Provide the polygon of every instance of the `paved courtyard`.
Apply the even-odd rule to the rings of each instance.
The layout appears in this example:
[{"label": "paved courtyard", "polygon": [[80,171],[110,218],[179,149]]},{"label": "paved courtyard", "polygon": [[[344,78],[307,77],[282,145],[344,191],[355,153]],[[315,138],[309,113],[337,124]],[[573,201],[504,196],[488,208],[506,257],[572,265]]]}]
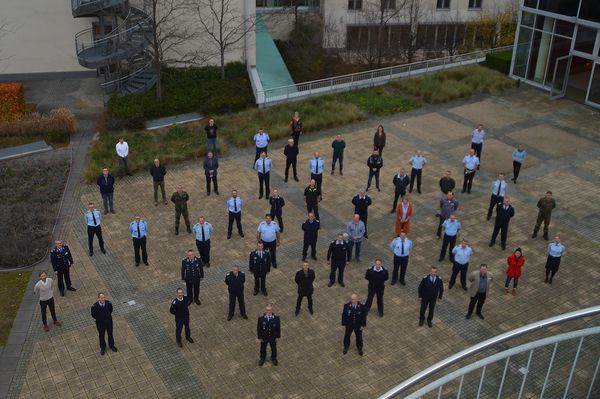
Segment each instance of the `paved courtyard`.
[{"label": "paved courtyard", "polygon": [[[279,267],[268,275],[269,297],[252,296],[252,277],[247,274],[246,303],[249,319],[226,320],[228,298],[223,276],[235,262],[246,272],[248,253],[254,248],[256,227],[269,207],[266,201],[258,199],[257,178],[251,167],[254,153],[252,149],[227,154],[220,159],[219,182],[221,196],[206,196],[203,173],[199,162],[167,168],[166,185],[169,196],[181,183],[191,196],[189,207],[193,225],[200,214],[215,226],[211,264],[201,284],[201,306],[191,305],[191,329],[196,342],[179,349],[175,342],[173,317],[167,312],[176,288],[180,286],[180,262],[187,249],[195,248],[193,235],[174,235],[172,204],[153,206],[151,177],[144,173],[117,181],[115,215],[106,215],[102,224],[107,253],[87,256],[87,238],[82,216],[87,201],[102,202],[95,186],[80,185],[64,239],[72,250],[75,261],[71,276],[78,291],[56,299],[61,326],[42,333],[39,311],[35,310],[8,394],[9,398],[153,398],[245,397],[360,398],[373,397],[445,357],[482,340],[530,322],[591,305],[597,305],[600,295],[596,287],[600,261],[600,212],[596,204],[600,194],[600,117],[588,108],[565,100],[550,102],[545,93],[523,87],[499,97],[484,96],[365,122],[300,138],[299,182],[283,183],[283,141],[269,145],[275,168],[270,184],[287,200],[284,210],[285,231],[278,254]],[[469,240],[474,250],[471,267],[486,262],[496,279],[484,308],[485,320],[464,320],[469,295],[460,289],[449,290],[438,304],[433,329],[417,326],[419,304],[416,291],[419,280],[434,265],[440,265],[442,278],[448,282],[452,264],[437,262],[441,242],[435,239],[436,209],[440,195],[438,181],[446,169],[451,169],[459,187],[462,183],[461,159],[469,149],[471,129],[482,122],[489,136],[484,145],[481,171],[476,174],[472,195],[457,194],[460,205],[457,215],[463,226],[459,236]],[[406,285],[386,286],[384,317],[370,316],[364,333],[365,355],[360,358],[354,349],[342,356],[341,305],[356,291],[364,302],[367,286],[363,273],[375,257],[382,257],[386,268],[392,268],[389,244],[394,237],[394,216],[389,214],[393,197],[392,177],[400,165],[409,171],[408,159],[418,147],[427,157],[422,194],[409,195],[415,207],[409,236],[414,242]],[[301,266],[302,224],[305,217],[302,193],[309,180],[308,161],[313,151],[320,151],[329,166],[331,158],[331,142],[335,133],[342,133],[346,142],[344,177],[324,175],[317,262],[310,263],[316,272],[313,316],[304,307],[298,318],[294,316],[296,288],[292,277]],[[367,181],[366,160],[370,153],[373,131],[380,122],[388,134],[380,192],[370,190],[373,204],[369,211],[369,238],[363,245],[362,263],[352,262],[346,270],[346,287],[327,288],[326,246],[351,218],[353,207],[350,200]],[[485,221],[491,182],[498,171],[506,171],[508,181],[512,175],[511,153],[517,143],[524,143],[528,156],[518,182],[508,187],[516,213],[510,226],[507,251],[487,247],[494,222]],[[536,201],[550,188],[557,201],[549,234],[560,234],[567,251],[552,287],[543,283],[547,241],[530,238],[537,212]],[[259,369],[255,323],[268,301],[282,320],[278,368],[268,362]],[[120,352],[99,356],[95,326],[88,310],[100,290],[115,304],[115,340]],[[149,266],[135,267],[127,225],[138,212],[148,223]],[[520,246],[526,259],[517,297],[502,295],[505,257]],[[226,200],[234,187],[246,202],[242,220],[246,237],[226,240]]]}]

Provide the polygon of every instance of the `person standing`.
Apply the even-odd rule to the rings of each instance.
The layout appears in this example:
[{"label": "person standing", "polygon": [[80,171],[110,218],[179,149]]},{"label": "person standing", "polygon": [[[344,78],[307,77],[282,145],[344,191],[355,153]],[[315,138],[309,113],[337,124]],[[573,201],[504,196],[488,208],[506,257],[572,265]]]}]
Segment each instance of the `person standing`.
[{"label": "person standing", "polygon": [[195,256],[193,250],[187,250],[187,256],[182,259],[181,268],[181,278],[186,284],[187,297],[191,303],[192,300],[198,305],[202,304],[199,299],[200,291],[200,281],[204,278],[203,263],[201,259]]},{"label": "person standing", "polygon": [[347,225],[347,233],[349,237],[349,261],[351,261],[352,255],[352,248],[355,247],[355,257],[357,262],[360,262],[360,252],[362,241],[364,237],[365,233],[365,227],[364,223],[360,220],[360,216],[358,214],[354,214],[353,218]]},{"label": "person standing", "polygon": [[433,327],[432,322],[436,303],[438,299],[441,300],[443,295],[443,284],[442,280],[438,275],[438,269],[434,265],[431,269],[430,274],[423,277],[418,288],[418,296],[421,300],[419,322],[419,326],[423,326],[425,319],[425,313],[428,308],[427,323],[429,329]]},{"label": "person standing", "polygon": [[297,271],[294,280],[298,287],[298,297],[297,297],[295,314],[297,317],[300,311],[303,297],[307,297],[309,313],[312,315],[313,313],[313,304],[312,295],[314,290],[313,283],[315,279],[315,275],[314,271],[310,268],[308,262],[303,262],[303,267],[301,270]]},{"label": "person standing", "polygon": [[460,245],[456,246],[452,249],[453,261],[453,268],[452,273],[449,284],[448,289],[452,289],[456,282],[456,278],[460,272],[460,280],[463,290],[467,291],[466,279],[470,258],[473,253],[472,248],[468,244],[467,240],[462,239]]},{"label": "person standing", "polygon": [[400,236],[403,232],[407,234],[410,230],[410,222],[412,215],[413,211],[413,207],[406,196],[402,198],[402,202],[398,206],[396,215],[395,232],[397,236]]},{"label": "person standing", "polygon": [[443,194],[446,194],[451,191],[453,192],[456,184],[454,179],[451,176],[452,172],[449,170],[447,170],[445,176],[442,177],[439,182],[440,189]]},{"label": "person standing", "polygon": [[102,198],[104,210],[105,215],[110,212],[115,214],[114,207],[114,186],[115,180],[113,176],[109,174],[108,168],[103,168],[102,174],[97,178],[97,184],[99,187]]},{"label": "person standing", "polygon": [[276,250],[279,245],[280,247],[280,229],[277,223],[272,221],[270,214],[266,214],[264,221],[260,223],[257,229],[256,237],[257,241],[262,241],[266,250],[270,253],[269,264],[272,268],[277,268],[276,254]]},{"label": "person standing", "polygon": [[349,260],[348,257],[348,245],[344,242],[342,233],[338,233],[335,240],[330,243],[327,255],[327,264],[331,266],[330,275],[330,280],[327,287],[333,286],[335,282],[336,270],[338,271],[338,282],[340,286],[345,287],[344,280],[344,270]]},{"label": "person standing", "polygon": [[475,152],[476,156],[481,160],[481,158],[483,143],[485,139],[486,133],[483,128],[483,124],[479,124],[476,129],[472,131],[471,147]]},{"label": "person standing", "polygon": [[488,222],[491,219],[493,208],[499,204],[502,203],[506,192],[507,184],[505,181],[505,177],[503,173],[499,173],[497,179],[492,183],[491,192],[490,203],[488,209],[487,218]]},{"label": "person standing", "polygon": [[205,171],[206,187],[206,192],[208,197],[211,192],[211,181],[212,181],[215,194],[219,195],[218,187],[217,172],[219,166],[218,160],[214,155],[212,151],[209,151],[203,163],[204,173]]},{"label": "person standing", "polygon": [[526,151],[524,149],[523,144],[518,144],[517,149],[516,147],[512,154],[513,164],[513,178],[511,179],[516,185],[520,170],[525,160],[527,155]]},{"label": "person standing", "polygon": [[367,195],[365,191],[361,190],[357,195],[353,197],[352,202],[354,206],[354,214],[358,214],[365,225],[365,238],[368,238],[367,224],[368,214],[368,208],[372,203],[371,198]]},{"label": "person standing", "polygon": [[263,128],[259,128],[257,132],[254,136],[253,141],[255,142],[256,152],[254,162],[259,158],[261,153],[263,152],[267,153],[268,149],[268,144],[270,140],[269,135],[265,132]]},{"label": "person standing", "polygon": [[537,217],[536,222],[532,236],[532,238],[536,238],[542,222],[544,223],[543,232],[544,230],[543,238],[546,240],[550,239],[548,237],[549,226],[551,219],[551,215],[552,211],[556,206],[556,202],[552,196],[552,191],[547,191],[544,197],[538,200],[537,207],[539,210]]},{"label": "person standing", "polygon": [[397,207],[398,199],[406,195],[406,189],[410,183],[410,178],[406,174],[404,168],[400,168],[397,175],[395,175],[393,179],[393,183],[395,190],[394,199],[392,209],[389,213],[394,213],[397,211]]},{"label": "person standing", "polygon": [[513,282],[512,295],[516,295],[517,291],[518,281],[522,273],[521,269],[525,262],[525,258],[523,257],[521,248],[517,248],[512,255],[507,257],[507,263],[506,278],[504,290],[504,294],[507,295],[509,290],[509,286],[512,279]]},{"label": "person standing", "polygon": [[256,296],[260,291],[265,296],[267,296],[266,281],[266,275],[270,272],[271,256],[270,251],[265,251],[263,243],[260,241],[257,243],[256,250],[252,251],[249,256],[249,270],[254,276],[254,290],[253,295]]},{"label": "person standing", "polygon": [[385,147],[386,143],[386,134],[382,125],[379,125],[376,132],[375,131],[373,142],[373,150],[378,152],[379,155],[382,156],[383,148]]},{"label": "person standing", "polygon": [[182,184],[177,186],[177,191],[172,194],[171,200],[175,205],[175,234],[178,235],[179,233],[180,218],[183,217],[188,233],[191,233],[190,223],[188,210],[187,205],[187,201],[189,200],[189,196],[187,192],[183,190]]},{"label": "person standing", "polygon": [[183,328],[185,327],[185,334],[186,340],[190,343],[195,343],[191,336],[189,321],[189,306],[191,303],[190,297],[185,297],[182,288],[178,288],[176,291],[176,298],[172,301],[169,312],[175,316],[176,330],[176,339],[177,345],[181,348],[183,347],[181,333]]},{"label": "person standing", "polygon": [[450,218],[451,215],[455,213],[459,205],[459,201],[455,197],[453,192],[449,191],[446,196],[441,198],[439,208],[440,206],[438,229],[437,227],[436,238],[440,240],[441,236],[442,226],[445,221]]},{"label": "person standing", "polygon": [[562,256],[565,252],[565,246],[561,243],[560,236],[556,235],[553,242],[548,245],[548,254],[547,261],[545,267],[546,272],[545,279],[544,283],[552,284],[553,279],[559,268]]},{"label": "person standing", "polygon": [[368,180],[367,187],[366,191],[368,191],[370,187],[371,183],[373,177],[375,177],[376,187],[378,191],[381,191],[379,186],[379,182],[380,170],[383,165],[383,159],[379,155],[378,151],[374,150],[372,154],[367,160],[367,165],[369,168]]},{"label": "person standing", "polygon": [[365,309],[364,305],[359,302],[357,293],[352,293],[350,302],[344,304],[342,313],[341,324],[345,329],[345,332],[343,342],[343,354],[346,355],[350,346],[350,341],[352,333],[355,333],[356,344],[358,351],[358,355],[363,356],[363,345],[362,328],[366,327],[367,321],[367,315],[368,311]]},{"label": "person standing", "polygon": [[70,277],[70,267],[74,264],[72,255],[67,245],[63,245],[61,240],[56,240],[55,245],[50,254],[52,267],[58,279],[58,286],[61,296],[65,296],[65,283],[66,285],[66,289],[70,291],[77,291],[72,285]]},{"label": "person standing", "polygon": [[134,220],[129,224],[130,232],[132,238],[134,250],[135,266],[139,266],[140,262],[140,250],[141,248],[142,259],[145,265],[148,265],[147,250],[146,251],[147,233],[148,228],[146,222],[142,220],[140,215],[135,215]]},{"label": "person standing", "polygon": [[238,266],[234,265],[231,272],[226,273],[225,282],[228,288],[229,298],[228,322],[232,319],[234,314],[236,301],[237,300],[242,318],[247,319],[244,298],[244,290],[245,276],[244,272],[240,271]]},{"label": "person standing", "polygon": [[166,200],[165,189],[164,178],[167,173],[166,169],[160,162],[158,158],[155,158],[153,164],[150,170],[150,174],[153,179],[154,203],[156,207],[158,204],[158,189],[160,186],[163,201],[166,206],[168,203]]},{"label": "person standing", "polygon": [[399,279],[400,284],[404,286],[406,285],[405,278],[409,260],[410,253],[413,246],[412,241],[408,239],[406,233],[403,232],[391,242],[390,247],[393,253],[393,269],[391,285],[395,285]]},{"label": "person standing", "polygon": [[123,137],[120,137],[118,142],[115,147],[116,152],[118,157],[118,174],[119,178],[123,178],[123,172],[125,172],[127,176],[131,176],[128,166],[128,155],[129,149],[128,144]]},{"label": "person standing", "polygon": [[205,127],[206,136],[207,140],[207,152],[213,152],[218,158],[217,137],[218,126],[215,123],[214,119],[210,118],[208,123]]},{"label": "person standing", "polygon": [[298,147],[294,143],[293,139],[289,139],[287,144],[284,148],[284,155],[286,158],[285,177],[284,181],[287,182],[288,180],[290,166],[292,166],[294,180],[298,182],[299,180],[297,174],[297,158],[299,151]]},{"label": "person standing", "polygon": [[[260,155],[260,158],[255,161],[254,168],[258,173],[259,187],[259,195],[258,199],[262,199],[265,194],[268,201],[269,200],[270,194],[270,172],[272,168],[272,159],[268,158],[266,152],[262,152]],[[263,190],[263,185],[264,187],[264,193]]]},{"label": "person standing", "polygon": [[463,183],[462,193],[466,192],[470,195],[474,177],[478,168],[479,168],[480,162],[479,158],[475,154],[475,150],[471,148],[468,155],[465,156],[462,161],[463,165],[464,178]]},{"label": "person standing", "polygon": [[456,244],[457,237],[458,231],[462,228],[461,223],[457,220],[456,215],[452,214],[449,218],[445,220],[441,227],[444,229],[444,236],[442,241],[442,245],[438,262],[442,262],[445,258],[446,254],[446,250],[448,249],[449,258],[451,262],[454,262],[454,255],[452,251]]},{"label": "person standing", "polygon": [[98,301],[93,304],[91,308],[91,316],[95,321],[96,326],[99,336],[99,340],[100,354],[103,355],[106,353],[106,346],[105,335],[108,335],[108,346],[113,352],[117,352],[118,350],[114,343],[113,330],[113,322],[112,317],[113,307],[111,302],[107,300],[104,293],[100,292],[98,295]]},{"label": "person standing", "polygon": [[332,176],[335,172],[336,161],[339,161],[339,171],[340,175],[343,175],[343,159],[344,151],[346,144],[342,138],[342,134],[337,134],[335,139],[332,143],[333,152],[332,163],[332,168],[331,172]]},{"label": "person standing", "polygon": [[308,218],[302,225],[302,229],[304,233],[303,237],[303,241],[302,260],[305,261],[306,259],[309,245],[311,249],[311,258],[316,261],[316,246],[318,238],[318,231],[320,228],[320,224],[319,220],[316,220],[314,214],[311,212],[308,213]]},{"label": "person standing", "polygon": [[322,182],[324,167],[324,160],[320,158],[319,152],[314,152],[314,157],[309,160],[309,167],[311,174],[311,179],[315,180],[318,189],[322,192]]},{"label": "person standing", "polygon": [[389,273],[382,265],[381,259],[376,259],[373,266],[367,269],[365,275],[365,279],[368,280],[368,296],[365,305],[366,311],[369,312],[373,301],[373,297],[377,295],[377,307],[379,316],[383,318],[384,312],[384,308],[383,297],[385,285],[385,281],[387,281],[389,277]]},{"label": "person standing", "polygon": [[285,201],[284,198],[280,196],[277,189],[274,189],[272,193],[271,197],[269,197],[269,201],[271,206],[270,213],[272,221],[276,218],[278,224],[280,228],[280,232],[283,233],[284,227],[282,216],[282,209],[285,205]]},{"label": "person standing", "polygon": [[412,167],[411,171],[409,193],[412,193],[415,180],[416,178],[417,186],[417,191],[420,195],[421,193],[422,169],[427,162],[426,158],[422,154],[422,150],[417,150],[415,154],[410,158],[409,163]]},{"label": "person standing", "polygon": [[321,202],[321,193],[320,189],[316,185],[316,181],[313,179],[311,179],[309,186],[306,187],[304,191],[304,201],[307,208],[307,212],[314,213],[316,219],[319,219],[318,206],[319,202]]},{"label": "person standing", "polygon": [[504,251],[506,249],[506,245],[509,223],[511,218],[514,217],[515,212],[514,209],[510,203],[510,196],[504,196],[503,203],[496,205],[496,216],[495,221],[494,228],[489,246],[491,247],[494,246],[499,230],[501,233],[501,246]]},{"label": "person standing", "polygon": [[299,112],[295,111],[293,115],[291,122],[290,121],[291,134],[293,142],[296,147],[299,147],[299,138],[303,131],[303,125],[301,120],[299,116]]},{"label": "person standing", "polygon": [[238,232],[241,237],[244,237],[241,221],[241,213],[244,203],[242,199],[238,197],[237,190],[232,190],[232,196],[227,200],[228,218],[228,224],[227,239],[230,239],[232,234],[233,222],[235,220]]},{"label": "person standing", "polygon": [[101,215],[100,211],[94,208],[94,205],[91,201],[88,205],[88,211],[85,212],[84,216],[87,226],[88,244],[89,252],[89,256],[93,256],[93,239],[95,234],[98,239],[99,246],[102,253],[106,253],[104,246],[104,243],[102,235],[102,230],[100,225],[101,219]]},{"label": "person standing", "polygon": [[492,274],[488,272],[486,264],[481,264],[479,271],[473,271],[468,278],[471,283],[470,292],[470,300],[466,317],[466,319],[470,319],[476,304],[476,315],[483,320],[482,308],[486,298],[492,279],[493,281]]},{"label": "person standing", "polygon": [[58,320],[56,315],[53,294],[53,279],[46,276],[46,272],[43,271],[39,273],[39,280],[34,287],[34,294],[39,296],[39,300],[44,331],[48,333],[49,329],[47,322],[47,318],[46,309],[49,308],[51,316],[53,320],[53,324],[60,327],[62,324]]},{"label": "person standing", "polygon": [[195,236],[196,246],[203,264],[207,267],[210,267],[210,257],[211,241],[211,237],[213,233],[213,228],[211,224],[206,221],[204,216],[200,216],[197,223],[194,225],[193,230]]},{"label": "person standing", "polygon": [[281,325],[279,316],[274,315],[273,313],[271,304],[267,304],[264,315],[257,319],[257,337],[260,343],[260,358],[258,364],[260,367],[264,364],[266,357],[266,350],[268,344],[271,350],[271,361],[274,366],[278,365],[276,340],[281,337]]}]

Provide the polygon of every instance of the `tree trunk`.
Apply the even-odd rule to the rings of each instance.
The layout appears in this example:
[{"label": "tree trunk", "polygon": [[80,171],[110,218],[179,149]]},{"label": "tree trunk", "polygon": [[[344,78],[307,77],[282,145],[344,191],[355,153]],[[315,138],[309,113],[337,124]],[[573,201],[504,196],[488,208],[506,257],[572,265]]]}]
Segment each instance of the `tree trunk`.
[{"label": "tree trunk", "polygon": [[159,62],[155,62],[155,66],[154,67],[157,80],[156,81],[156,99],[160,102],[162,99],[162,94],[161,69],[160,64]]},{"label": "tree trunk", "polygon": [[221,79],[224,80],[225,78],[225,61],[224,57],[225,49],[221,49],[220,56],[220,61]]}]

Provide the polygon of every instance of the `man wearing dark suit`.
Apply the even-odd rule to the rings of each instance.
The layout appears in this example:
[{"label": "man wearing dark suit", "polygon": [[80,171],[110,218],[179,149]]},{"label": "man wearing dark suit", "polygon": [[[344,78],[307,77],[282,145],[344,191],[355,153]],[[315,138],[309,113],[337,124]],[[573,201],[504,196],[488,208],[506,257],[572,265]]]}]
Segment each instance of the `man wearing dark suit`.
[{"label": "man wearing dark suit", "polygon": [[278,190],[274,189],[271,196],[269,198],[269,202],[271,206],[270,213],[272,221],[276,219],[278,224],[280,228],[280,232],[283,233],[284,227],[282,217],[282,209],[285,205],[285,201],[283,197],[279,196]]},{"label": "man wearing dark suit", "polygon": [[276,340],[281,337],[280,320],[279,316],[274,315],[272,309],[272,304],[267,304],[264,315],[259,317],[257,323],[257,337],[260,343],[260,357],[258,365],[261,366],[264,364],[266,357],[266,352],[267,344],[270,345],[271,351],[271,361],[274,366],[278,366],[277,355],[277,349]]},{"label": "man wearing dark suit", "polygon": [[298,298],[297,298],[295,314],[296,316],[299,314],[303,297],[306,296],[308,303],[308,307],[310,314],[313,314],[313,305],[312,296],[314,288],[313,287],[313,283],[315,279],[315,275],[314,271],[310,268],[308,263],[304,261],[303,268],[296,273],[294,280],[298,287]]},{"label": "man wearing dark suit", "polygon": [[286,157],[285,178],[284,182],[288,182],[289,169],[291,165],[293,169],[293,176],[295,181],[299,181],[297,174],[297,157],[299,152],[298,148],[294,143],[294,139],[289,139],[288,144],[284,148],[284,156]]},{"label": "man wearing dark suit", "polygon": [[244,319],[248,319],[246,312],[244,298],[244,292],[243,292],[245,280],[245,276],[244,272],[240,271],[238,266],[234,265],[231,272],[228,272],[225,278],[225,283],[228,287],[229,299],[229,308],[227,321],[230,321],[233,317],[236,301],[238,301],[240,313]]},{"label": "man wearing dark suit", "polygon": [[212,179],[215,194],[219,195],[218,189],[217,174],[217,170],[219,166],[218,163],[218,159],[214,157],[213,151],[209,151],[204,161],[203,166],[205,172],[206,184],[206,192],[209,196],[211,192],[210,185]]},{"label": "man wearing dark suit", "polygon": [[264,245],[262,241],[257,242],[256,250],[251,252],[249,256],[249,271],[253,273],[254,277],[254,295],[256,296],[260,290],[264,296],[267,296],[266,283],[266,275],[270,272],[271,256],[270,252],[264,250]]},{"label": "man wearing dark suit", "polygon": [[351,297],[351,302],[344,304],[342,315],[341,323],[345,328],[345,333],[343,341],[344,348],[343,349],[343,354],[347,354],[350,344],[351,334],[354,332],[356,340],[356,345],[360,356],[363,356],[363,349],[362,328],[366,326],[368,312],[363,305],[358,300],[358,295],[354,292]]},{"label": "man wearing dark suit", "polygon": [[504,196],[503,203],[496,205],[496,215],[494,227],[489,247],[494,246],[499,231],[501,235],[501,246],[504,251],[506,249],[506,245],[508,229],[510,220],[514,215],[514,209],[510,203],[510,196]]},{"label": "man wearing dark suit", "polygon": [[187,257],[182,260],[181,269],[181,278],[186,284],[187,296],[191,302],[192,298],[195,304],[200,305],[201,303],[199,299],[200,287],[200,280],[204,278],[203,263],[201,259],[195,256],[193,250],[187,250]]},{"label": "man wearing dark suit", "polygon": [[400,168],[398,174],[394,176],[393,180],[393,184],[395,188],[395,191],[393,205],[390,213],[395,213],[397,208],[398,199],[406,195],[406,189],[410,183],[410,179],[403,168]]},{"label": "man wearing dark suit", "polygon": [[51,262],[53,269],[57,276],[58,286],[61,296],[65,296],[65,283],[66,285],[66,289],[70,291],[77,291],[72,285],[70,277],[70,267],[74,262],[68,246],[62,244],[62,241],[56,239],[55,243],[55,247],[51,252]]},{"label": "man wearing dark suit", "polygon": [[355,207],[354,214],[358,214],[360,216],[360,220],[365,224],[365,232],[364,237],[368,238],[367,228],[368,208],[372,203],[371,198],[367,195],[365,191],[361,190],[357,195],[353,197],[352,202]]},{"label": "man wearing dark suit", "polygon": [[383,318],[384,310],[383,297],[385,285],[385,281],[387,281],[389,277],[388,271],[382,267],[382,263],[381,259],[376,259],[373,266],[366,270],[365,279],[368,280],[368,296],[365,305],[367,312],[370,311],[374,296],[377,295],[377,305],[379,316]]},{"label": "man wearing dark suit", "polygon": [[185,327],[185,336],[187,341],[194,344],[194,341],[191,337],[189,322],[189,306],[191,303],[191,299],[183,295],[183,289],[179,287],[176,291],[176,298],[172,302],[169,312],[175,316],[176,328],[176,337],[177,345],[182,349],[182,342],[181,333],[183,328]]},{"label": "man wearing dark suit", "polygon": [[113,353],[118,351],[115,345],[113,335],[113,324],[112,315],[113,307],[110,301],[106,300],[104,293],[100,292],[98,295],[98,301],[91,306],[91,316],[95,319],[96,325],[99,335],[99,343],[101,355],[104,355],[106,351],[105,335],[108,334],[108,344]]},{"label": "man wearing dark suit", "polygon": [[103,168],[102,174],[97,178],[97,184],[99,187],[103,202],[104,214],[108,214],[110,210],[110,212],[115,214],[114,207],[114,186],[115,180],[113,176],[109,173],[108,168]]},{"label": "man wearing dark suit", "polygon": [[338,275],[338,282],[340,286],[345,287],[343,280],[344,270],[348,262],[348,245],[344,242],[342,233],[338,233],[335,240],[330,243],[327,255],[327,263],[331,266],[330,279],[327,287],[331,287],[335,282],[336,270],[339,270]]},{"label": "man wearing dark suit", "polygon": [[314,215],[311,211],[308,215],[308,219],[302,224],[302,229],[304,232],[302,258],[303,262],[306,259],[309,246],[311,247],[311,256],[313,260],[317,261],[316,254],[316,246],[318,238],[318,231],[320,228],[320,221],[315,219]]},{"label": "man wearing dark suit", "polygon": [[438,275],[437,267],[432,267],[429,275],[424,276],[418,288],[418,295],[421,300],[419,326],[423,326],[425,319],[425,311],[429,308],[427,319],[427,323],[430,328],[433,326],[432,322],[436,301],[442,299],[443,293],[443,284],[442,280]]}]

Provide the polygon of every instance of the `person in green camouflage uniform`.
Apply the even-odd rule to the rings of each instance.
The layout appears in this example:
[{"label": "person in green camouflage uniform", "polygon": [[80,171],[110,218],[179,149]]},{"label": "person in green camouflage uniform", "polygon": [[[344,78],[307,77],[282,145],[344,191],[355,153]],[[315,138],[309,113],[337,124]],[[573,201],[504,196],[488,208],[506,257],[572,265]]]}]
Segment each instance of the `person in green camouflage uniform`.
[{"label": "person in green camouflage uniform", "polygon": [[178,235],[179,231],[180,218],[182,214],[187,228],[187,232],[191,233],[190,223],[187,205],[187,201],[189,200],[189,196],[187,192],[183,190],[182,185],[177,185],[177,191],[172,194],[171,200],[175,205],[175,234]]},{"label": "person in green camouflage uniform", "polygon": [[543,238],[548,241],[548,227],[550,223],[552,210],[556,207],[556,201],[552,197],[552,191],[547,191],[544,197],[538,201],[537,206],[539,210],[536,222],[532,236],[532,238],[536,238],[542,222],[544,223],[544,229]]}]

